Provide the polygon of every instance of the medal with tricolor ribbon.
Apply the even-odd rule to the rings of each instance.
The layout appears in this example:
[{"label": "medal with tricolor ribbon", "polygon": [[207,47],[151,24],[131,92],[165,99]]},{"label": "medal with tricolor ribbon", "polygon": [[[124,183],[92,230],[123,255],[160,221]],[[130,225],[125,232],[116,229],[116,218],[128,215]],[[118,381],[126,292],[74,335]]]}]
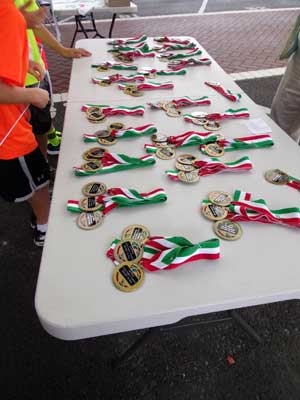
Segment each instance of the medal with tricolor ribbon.
[{"label": "medal with tricolor ribbon", "polygon": [[92,64],[91,67],[94,68],[101,70],[99,71],[112,69],[115,70],[136,70],[139,68],[136,66],[131,64],[121,63],[113,61],[104,61],[104,62],[97,64]]},{"label": "medal with tricolor ribbon", "polygon": [[201,66],[207,66],[211,65],[212,61],[209,58],[205,57],[203,58],[190,58],[186,60],[172,60],[168,62],[168,68],[169,68],[175,71],[181,70],[181,69],[186,67]]},{"label": "medal with tricolor ribbon", "polygon": [[185,75],[187,71],[183,69],[182,69],[178,71],[168,70],[158,70],[154,68],[148,67],[144,67],[138,71],[139,74],[143,74],[147,79],[147,75],[154,76],[175,76]]},{"label": "medal with tricolor ribbon", "polygon": [[240,93],[234,93],[230,90],[229,89],[225,89],[220,83],[218,83],[206,81],[205,84],[213,89],[225,97],[229,100],[233,102],[239,102],[242,96]]},{"label": "medal with tricolor ribbon", "polygon": [[[173,83],[171,82],[170,81],[161,83],[157,82],[149,82],[151,81],[148,82],[135,85],[135,90],[141,91],[144,90],[152,90],[169,89],[173,89],[174,87]],[[118,87],[119,89],[124,91],[126,89],[127,85],[125,84],[119,84]]]},{"label": "medal with tricolor ribbon", "polygon": [[107,83],[109,84],[123,82],[144,82],[145,78],[144,75],[138,73],[131,75],[125,76],[118,74],[111,75],[106,77],[96,78],[98,77],[93,77],[92,79],[92,83],[100,85],[103,83]]},{"label": "medal with tricolor ribbon", "polygon": [[[157,128],[152,124],[148,124],[143,126],[135,127],[130,127],[123,129],[118,130],[114,129],[111,130],[110,135],[118,139],[121,138],[140,137],[146,135],[151,135],[157,133]],[[98,136],[94,134],[83,134],[84,142],[98,142]]]},{"label": "medal with tricolor ribbon", "polygon": [[202,124],[201,123],[201,121],[217,121],[221,120],[234,119],[249,118],[250,116],[249,112],[247,108],[233,109],[232,110],[231,108],[226,110],[222,113],[205,113],[201,112],[200,114],[196,112],[191,113],[183,115],[184,119],[186,122],[190,122],[196,125]]},{"label": "medal with tricolor ribbon", "polygon": [[[96,197],[96,200],[99,205],[98,211],[102,211],[103,215],[107,214],[115,208],[126,207],[130,207],[142,205],[161,203],[167,201],[167,196],[165,190],[161,188],[155,189],[147,193],[139,193],[136,189],[120,188],[109,188],[107,193]],[[67,210],[74,213],[80,213],[83,211],[80,207],[80,202],[76,200],[68,200],[67,205]]]},{"label": "medal with tricolor ribbon", "polygon": [[[194,244],[185,238],[178,236],[153,236],[148,239],[143,246],[143,254],[141,259],[139,262],[145,269],[152,272],[160,270],[167,270],[174,269],[184,264],[195,261],[204,260],[217,260],[220,256],[220,243],[219,239],[215,238]],[[112,243],[106,254],[114,263],[118,264],[114,256],[114,250],[119,241],[117,238]]]},{"label": "medal with tricolor ribbon", "polygon": [[166,104],[176,108],[194,106],[210,105],[211,103],[210,98],[209,100],[208,96],[204,96],[199,98],[192,98],[188,96],[184,96],[184,97],[178,99],[174,99],[167,102],[164,101],[160,101],[156,103],[150,102],[147,103],[148,106],[153,109],[160,109],[166,111]]},{"label": "medal with tricolor ribbon", "polygon": [[188,39],[182,39],[174,38],[166,36],[161,36],[163,37],[154,37],[154,41],[161,43],[172,43],[186,45],[192,42]]},{"label": "medal with tricolor ribbon", "polygon": [[115,39],[106,43],[109,45],[118,45],[123,44],[121,45],[133,44],[137,44],[146,41],[148,37],[145,35],[140,35],[138,36],[126,39]]},{"label": "medal with tricolor ribbon", "polygon": [[125,50],[121,50],[117,51],[123,56],[130,59],[133,59],[137,57],[155,57],[156,53],[152,50],[148,48],[150,47],[145,43],[143,46],[132,49],[127,51]]},{"label": "medal with tricolor ribbon", "polygon": [[131,157],[127,155],[114,153],[105,152],[104,156],[101,159],[101,168],[94,171],[88,171],[81,167],[74,167],[73,169],[75,176],[88,176],[98,174],[102,174],[115,172],[137,168],[146,167],[151,166],[156,163],[155,159],[152,155],[148,155],[137,158]]},{"label": "medal with tricolor ribbon", "polygon": [[[257,149],[270,147],[274,145],[272,137],[267,134],[259,135],[243,137],[232,139],[224,139],[216,140],[216,143],[227,152],[236,150],[240,150]],[[207,154],[206,151],[205,146],[201,145],[200,149],[203,154]]]},{"label": "medal with tricolor ribbon", "polygon": [[190,58],[194,56],[201,55],[203,51],[198,48],[196,48],[191,51],[187,53],[182,53],[178,54],[172,53],[165,53],[160,56],[161,55],[156,56],[159,58],[167,58],[169,61],[174,60],[178,60],[188,58]]},{"label": "medal with tricolor ribbon", "polygon": [[131,107],[121,106],[111,107],[108,105],[89,104],[85,104],[81,107],[81,111],[85,112],[91,107],[96,107],[100,109],[102,113],[106,116],[122,115],[126,115],[143,116],[145,111],[145,107],[140,105],[138,106]]},{"label": "medal with tricolor ribbon", "polygon": [[192,49],[196,48],[196,44],[192,42],[191,42],[187,44],[178,44],[172,43],[174,44],[166,43],[165,43],[159,46],[155,46],[154,48],[157,52],[161,52],[161,53],[169,51],[183,50]]}]

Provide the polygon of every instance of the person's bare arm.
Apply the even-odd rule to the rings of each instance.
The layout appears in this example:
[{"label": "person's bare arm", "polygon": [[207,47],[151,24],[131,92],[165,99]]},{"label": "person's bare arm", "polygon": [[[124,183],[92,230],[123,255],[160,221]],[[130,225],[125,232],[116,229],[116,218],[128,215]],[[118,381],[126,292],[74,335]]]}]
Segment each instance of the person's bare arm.
[{"label": "person's bare arm", "polygon": [[49,100],[49,95],[47,91],[42,89],[36,88],[24,88],[15,86],[7,85],[4,81],[0,79],[0,104],[32,104],[39,108],[44,108],[47,104]]},{"label": "person's bare arm", "polygon": [[41,7],[35,11],[26,11],[27,8],[31,6],[32,0],[28,0],[19,10],[23,15],[25,19],[27,26],[27,28],[32,29],[42,26],[44,20],[46,16],[46,10],[42,7]]},{"label": "person's bare arm", "polygon": [[60,43],[57,40],[47,28],[44,25],[40,27],[35,29],[34,30],[35,35],[42,41],[42,43],[47,45],[48,46],[60,55],[66,58],[76,58],[87,57],[91,56],[91,53],[84,49],[80,48],[75,49],[73,48],[69,48],[65,47]]}]

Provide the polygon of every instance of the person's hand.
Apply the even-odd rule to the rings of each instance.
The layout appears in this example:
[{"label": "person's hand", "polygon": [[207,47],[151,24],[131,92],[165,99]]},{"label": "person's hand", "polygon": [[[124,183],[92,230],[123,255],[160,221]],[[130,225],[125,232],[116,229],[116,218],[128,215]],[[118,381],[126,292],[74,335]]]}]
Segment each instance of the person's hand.
[{"label": "person's hand", "polygon": [[61,55],[66,58],[75,58],[90,57],[92,54],[88,51],[82,48],[72,48],[62,47],[60,54]]},{"label": "person's hand", "polygon": [[27,7],[31,5],[32,1],[33,0],[28,0],[23,6],[19,8],[19,10],[23,15],[26,21],[27,27],[29,29],[33,29],[38,28],[42,25],[47,13],[46,8],[45,10],[42,6],[37,10],[32,12],[26,11]]},{"label": "person's hand", "polygon": [[28,72],[32,75],[38,80],[41,81],[44,77],[45,75],[45,71],[41,65],[42,64],[40,64],[36,62],[35,61],[29,60]]},{"label": "person's hand", "polygon": [[49,101],[49,94],[46,90],[38,88],[28,88],[27,91],[29,91],[29,103],[40,109],[45,108]]}]

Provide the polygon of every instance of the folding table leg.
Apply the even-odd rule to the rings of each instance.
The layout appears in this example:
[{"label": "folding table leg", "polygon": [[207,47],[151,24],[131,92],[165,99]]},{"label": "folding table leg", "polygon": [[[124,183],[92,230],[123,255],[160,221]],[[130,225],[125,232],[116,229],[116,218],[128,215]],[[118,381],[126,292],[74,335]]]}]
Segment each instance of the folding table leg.
[{"label": "folding table leg", "polygon": [[114,13],[112,19],[109,31],[109,36],[107,37],[111,38],[112,37],[112,33],[114,26],[115,20],[117,15],[118,14]]},{"label": "folding table leg", "polygon": [[160,330],[160,328],[149,328],[140,336],[138,340],[134,343],[120,356],[114,360],[112,362],[112,366],[113,368],[117,367],[120,363],[128,359],[152,336],[155,332]]},{"label": "folding table leg", "polygon": [[235,310],[231,310],[230,313],[231,317],[256,341],[259,343],[262,343],[263,341],[263,340],[257,333]]}]

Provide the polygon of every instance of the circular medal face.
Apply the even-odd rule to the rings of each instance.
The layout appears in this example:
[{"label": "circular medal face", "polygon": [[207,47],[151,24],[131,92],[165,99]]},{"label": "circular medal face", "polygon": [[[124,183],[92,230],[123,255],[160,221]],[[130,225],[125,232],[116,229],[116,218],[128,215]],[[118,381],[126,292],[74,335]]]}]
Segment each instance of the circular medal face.
[{"label": "circular medal face", "polygon": [[162,134],[153,134],[151,137],[152,142],[156,144],[157,143],[163,143],[167,142],[167,136]]},{"label": "circular medal face", "polygon": [[232,202],[232,198],[231,195],[225,192],[221,191],[213,191],[208,194],[208,198],[211,203],[224,207],[228,206]]},{"label": "circular medal face", "polygon": [[86,114],[88,119],[95,120],[97,121],[102,120],[106,118],[102,111],[100,107],[92,106],[90,107],[88,107],[87,111],[86,109]]},{"label": "circular medal face", "polygon": [[179,110],[173,107],[171,107],[167,109],[166,114],[171,117],[180,117],[182,114],[183,113]]},{"label": "circular medal face", "polygon": [[82,211],[91,212],[89,211],[94,211],[98,210],[101,206],[101,203],[98,203],[96,197],[85,197],[79,201],[79,206]]},{"label": "circular medal face", "polygon": [[110,80],[106,80],[104,79],[100,81],[99,80],[98,84],[103,87],[106,87],[111,86],[112,82]]},{"label": "circular medal face", "polygon": [[111,123],[108,127],[109,132],[110,131],[113,130],[117,130],[117,131],[122,129],[126,127],[125,126],[123,123],[119,122],[115,122]]},{"label": "circular medal face", "polygon": [[96,160],[91,160],[81,166],[82,169],[87,172],[95,172],[101,169],[102,167],[102,165],[100,161]]},{"label": "circular medal face", "polygon": [[115,259],[119,262],[135,262],[139,261],[142,257],[143,253],[143,247],[141,243],[134,240],[128,239],[124,240],[122,240],[118,242],[114,250],[114,255]]},{"label": "circular medal face", "polygon": [[192,121],[195,125],[202,126],[206,125],[208,121],[206,118],[194,117],[193,116]]},{"label": "circular medal face", "polygon": [[207,117],[208,113],[204,112],[196,112],[192,113],[192,116],[195,118],[202,119],[200,118],[205,119]]},{"label": "circular medal face", "polygon": [[124,240],[130,239],[143,244],[144,243],[149,239],[150,235],[150,231],[145,226],[139,225],[130,225],[124,229],[121,236],[123,241]]},{"label": "circular medal face", "polygon": [[173,103],[168,102],[164,101],[159,101],[157,104],[160,108],[166,111],[171,107],[173,106]]},{"label": "circular medal face", "polygon": [[144,271],[141,265],[136,263],[132,263],[124,262],[115,267],[113,273],[112,277],[113,283],[116,288],[124,292],[130,292],[135,290],[139,288],[144,281]]},{"label": "circular medal face", "polygon": [[100,65],[95,69],[99,72],[104,72],[108,70],[109,68],[108,66],[104,65]]},{"label": "circular medal face", "polygon": [[206,130],[212,131],[216,131],[220,129],[221,127],[219,123],[215,121],[207,121],[205,125],[203,125]]},{"label": "circular medal face", "polygon": [[134,97],[140,97],[144,95],[144,92],[143,91],[131,89],[130,93],[129,94]]},{"label": "circular medal face", "polygon": [[94,135],[98,138],[104,138],[110,136],[110,134],[109,130],[99,130],[95,132]]},{"label": "circular medal face", "polygon": [[168,160],[174,158],[176,153],[174,149],[170,147],[159,147],[157,151],[156,152],[156,156],[161,159],[166,160]]},{"label": "circular medal face", "polygon": [[199,178],[198,170],[194,170],[190,172],[179,171],[178,176],[179,180],[185,183],[194,183],[198,181],[199,181],[200,177]]},{"label": "circular medal face", "polygon": [[277,185],[284,185],[288,183],[290,179],[288,175],[284,172],[278,169],[272,169],[274,170],[270,170],[266,171],[264,176],[266,180],[270,183]]},{"label": "circular medal face", "polygon": [[98,196],[103,194],[106,193],[107,189],[107,187],[104,183],[93,182],[86,184],[82,189],[82,193],[86,196]]},{"label": "circular medal face", "polygon": [[144,73],[145,78],[150,79],[152,79],[156,78],[157,74],[154,72],[146,72],[148,73]]},{"label": "circular medal face", "polygon": [[107,151],[106,149],[99,147],[95,147],[86,151],[83,155],[83,156],[87,156],[87,157],[89,160],[94,159],[100,159],[104,156]]},{"label": "circular medal face", "polygon": [[174,167],[180,171],[190,172],[196,169],[193,165],[185,164],[179,163],[181,162],[176,161],[175,165],[176,166]]},{"label": "circular medal face", "polygon": [[163,142],[154,142],[154,143],[157,148],[164,147],[171,147],[173,146],[169,146],[167,141]]},{"label": "circular medal face", "polygon": [[93,212],[82,212],[78,217],[76,221],[77,225],[82,229],[87,230],[91,230],[96,228],[102,224],[104,220],[103,214],[99,211],[95,211]]},{"label": "circular medal face", "polygon": [[102,138],[98,138],[98,142],[103,145],[112,145],[116,143],[117,141],[117,139],[113,136],[107,136],[109,137]]},{"label": "circular medal face", "polygon": [[192,164],[196,161],[196,157],[190,154],[184,154],[177,157],[177,162],[181,163],[179,164],[194,165]]},{"label": "circular medal face", "polygon": [[227,219],[225,219],[220,221],[216,221],[213,225],[213,229],[216,235],[221,238],[223,239],[232,241],[240,238],[242,234],[242,229],[240,225]]},{"label": "circular medal face", "polygon": [[224,155],[224,148],[217,143],[215,142],[216,143],[211,143],[204,145],[204,150],[207,155],[213,157],[219,157],[223,155]]},{"label": "circular medal face", "polygon": [[201,209],[203,215],[210,220],[217,221],[225,219],[227,216],[228,212],[225,208],[218,205],[212,203],[208,203],[208,204],[203,205]]}]

